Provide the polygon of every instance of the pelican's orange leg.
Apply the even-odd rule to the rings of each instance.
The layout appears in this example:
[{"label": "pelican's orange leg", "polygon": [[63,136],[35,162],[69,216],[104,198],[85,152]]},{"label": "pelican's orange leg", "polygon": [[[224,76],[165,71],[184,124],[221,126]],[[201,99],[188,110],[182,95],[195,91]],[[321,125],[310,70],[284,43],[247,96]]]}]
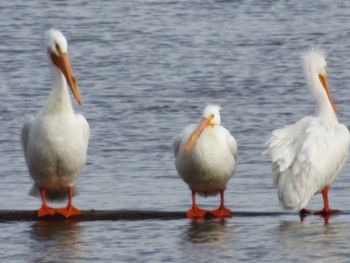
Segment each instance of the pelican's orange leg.
[{"label": "pelican's orange leg", "polygon": [[56,211],[56,209],[52,208],[47,205],[46,198],[46,191],[44,187],[40,187],[40,192],[42,201],[42,205],[38,210],[38,217],[41,217],[49,215],[54,215]]},{"label": "pelican's orange leg", "polygon": [[79,210],[72,205],[72,200],[74,188],[69,186],[70,187],[67,187],[68,198],[68,202],[67,207],[58,209],[57,211],[61,214],[67,218],[73,215],[78,215],[80,214],[80,210]]},{"label": "pelican's orange leg", "polygon": [[335,213],[339,212],[340,210],[331,209],[329,206],[328,194],[329,188],[330,187],[325,187],[322,191],[323,201],[324,199],[324,208],[321,210],[314,212],[314,214],[321,215],[323,215]]},{"label": "pelican's orange leg", "polygon": [[196,202],[195,191],[192,191],[192,208],[189,210],[188,210],[186,214],[188,218],[192,218],[193,219],[198,218],[202,218],[209,212],[206,210],[204,210],[197,207]]},{"label": "pelican's orange leg", "polygon": [[224,206],[224,190],[220,190],[220,197],[221,201],[220,203],[220,207],[214,210],[210,211],[210,213],[216,217],[228,217],[232,216],[232,211]]}]

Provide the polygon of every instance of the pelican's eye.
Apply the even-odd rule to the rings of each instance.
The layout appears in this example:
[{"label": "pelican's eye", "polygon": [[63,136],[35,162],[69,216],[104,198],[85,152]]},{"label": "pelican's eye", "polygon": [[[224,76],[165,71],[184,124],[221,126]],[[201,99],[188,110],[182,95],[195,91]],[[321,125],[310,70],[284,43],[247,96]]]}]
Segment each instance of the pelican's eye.
[{"label": "pelican's eye", "polygon": [[213,120],[215,116],[214,114],[211,114],[209,118],[211,120]]},{"label": "pelican's eye", "polygon": [[62,53],[60,47],[57,43],[55,43],[55,47],[58,54],[61,54]]}]

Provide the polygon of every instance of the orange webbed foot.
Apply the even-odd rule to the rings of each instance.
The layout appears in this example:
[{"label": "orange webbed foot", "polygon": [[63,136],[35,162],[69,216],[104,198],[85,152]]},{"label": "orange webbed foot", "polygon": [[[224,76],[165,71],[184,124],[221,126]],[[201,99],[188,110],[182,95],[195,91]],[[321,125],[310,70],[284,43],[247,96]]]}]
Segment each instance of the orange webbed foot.
[{"label": "orange webbed foot", "polygon": [[233,212],[229,209],[225,207],[220,207],[214,210],[210,211],[210,215],[211,214],[214,216],[219,218],[228,217],[232,216]]},{"label": "orange webbed foot", "polygon": [[42,217],[50,215],[52,216],[56,213],[56,209],[54,208],[53,208],[46,206],[42,206],[42,207],[38,209],[38,217]]},{"label": "orange webbed foot", "polygon": [[71,205],[72,206],[68,206],[64,208],[57,209],[57,212],[67,218],[71,216],[77,215],[81,214],[80,210]]},{"label": "orange webbed foot", "polygon": [[188,218],[192,219],[199,218],[203,218],[207,213],[208,215],[209,211],[201,209],[196,207],[197,208],[192,208],[189,210],[188,210],[186,214]]},{"label": "orange webbed foot", "polygon": [[328,208],[329,209],[323,208],[322,210],[316,211],[313,213],[316,215],[326,215],[335,214],[341,212],[341,210],[332,209]]}]

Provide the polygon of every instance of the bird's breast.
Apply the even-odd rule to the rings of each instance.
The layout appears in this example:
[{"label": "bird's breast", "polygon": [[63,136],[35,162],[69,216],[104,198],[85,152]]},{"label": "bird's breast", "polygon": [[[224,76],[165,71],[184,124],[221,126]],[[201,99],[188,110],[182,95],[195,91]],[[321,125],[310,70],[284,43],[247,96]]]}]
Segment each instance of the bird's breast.
[{"label": "bird's breast", "polygon": [[82,137],[82,133],[81,128],[77,122],[74,122],[74,118],[63,118],[54,116],[54,117],[46,118],[35,122],[29,138],[26,156],[30,166],[36,170],[36,172],[47,170],[56,170],[61,169],[65,171],[72,171],[80,169],[84,165],[86,158],[87,146]]},{"label": "bird's breast", "polygon": [[[176,165],[180,174],[201,174],[201,176],[213,177],[214,176],[228,176],[233,173],[235,165],[235,161],[231,153],[227,144],[225,135],[214,128],[207,128],[201,134],[195,144],[191,152],[185,154],[182,150],[180,155],[177,156]],[[186,138],[183,144],[184,146],[189,138]]]}]

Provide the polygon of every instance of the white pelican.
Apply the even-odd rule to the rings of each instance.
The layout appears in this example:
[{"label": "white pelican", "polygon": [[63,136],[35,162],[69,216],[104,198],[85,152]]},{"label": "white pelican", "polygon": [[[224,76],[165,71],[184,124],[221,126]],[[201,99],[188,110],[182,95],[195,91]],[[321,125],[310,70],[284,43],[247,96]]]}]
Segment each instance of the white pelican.
[{"label": "white pelican", "polygon": [[316,116],[306,116],[294,124],[283,128],[274,130],[271,137],[267,143],[267,151],[270,155],[272,160],[272,171],[275,183],[278,188],[278,194],[281,204],[287,209],[298,210],[302,213],[310,212],[305,208],[313,195],[322,192],[324,203],[324,208],[315,214],[327,214],[338,211],[330,208],[328,201],[328,190],[330,186],[339,174],[347,158],[350,139],[349,131],[346,126],[338,122],[336,114],[336,105],[331,96],[327,80],[327,67],[325,57],[323,51],[316,49],[310,49],[303,57],[306,80],[311,93],[316,101],[318,106],[318,111]]},{"label": "white pelican", "polygon": [[[89,137],[89,126],[85,118],[79,114],[75,114],[71,104],[67,87],[67,81],[79,105],[82,105],[80,94],[72,69],[69,62],[67,51],[67,43],[66,39],[60,31],[52,29],[46,32],[47,49],[50,67],[53,78],[53,88],[46,104],[39,114],[32,120],[23,125],[21,139],[25,158],[30,174],[35,181],[30,194],[36,194],[40,190],[42,201],[42,205],[38,212],[38,216],[53,215],[56,211],[67,217],[81,212],[72,205],[72,199],[75,182],[80,171],[85,164]],[[47,205],[46,198],[50,198],[54,199],[66,197],[66,190],[68,194],[68,202],[67,207],[59,209],[52,208]]]},{"label": "white pelican", "polygon": [[233,213],[224,206],[224,192],[226,188],[226,184],[233,174],[236,166],[237,144],[234,138],[227,129],[221,126],[220,107],[215,105],[208,105],[203,112],[203,117],[199,125],[192,124],[186,127],[175,139],[173,145],[176,159],[175,163],[177,171],[182,178],[189,186],[192,192],[192,207],[187,213],[188,218],[202,218],[208,211],[197,208],[195,196],[196,192],[204,196],[220,194],[221,198],[221,203],[219,208],[209,212],[216,217],[224,217],[229,216]]}]

